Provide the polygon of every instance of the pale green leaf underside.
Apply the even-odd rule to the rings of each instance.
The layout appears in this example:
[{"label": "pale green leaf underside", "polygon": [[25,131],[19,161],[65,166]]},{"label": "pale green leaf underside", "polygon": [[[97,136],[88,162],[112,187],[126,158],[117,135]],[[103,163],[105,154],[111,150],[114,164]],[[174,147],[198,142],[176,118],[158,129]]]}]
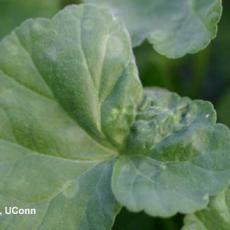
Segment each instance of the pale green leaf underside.
[{"label": "pale green leaf underside", "polygon": [[209,196],[215,194],[223,189],[229,181],[230,175],[230,133],[227,127],[219,124],[215,124],[216,117],[213,108],[210,103],[202,101],[192,101],[187,98],[182,98],[169,92],[156,89],[150,89],[146,91],[146,96],[139,110],[136,121],[131,129],[131,133],[128,148],[128,152],[115,163],[112,180],[112,189],[115,196],[120,203],[132,211],[139,211],[143,210],[149,214],[155,216],[171,216],[177,212],[186,213],[191,213],[206,206],[209,200]]},{"label": "pale green leaf underside", "polygon": [[139,45],[144,39],[148,39],[150,42],[158,52],[170,58],[177,58],[183,56],[188,53],[194,53],[207,46],[211,40],[216,36],[217,24],[220,20],[222,8],[220,0],[139,0],[83,0],[86,2],[104,5],[112,9],[114,16],[121,18],[125,23],[132,37],[133,46]]},{"label": "pale green leaf underside", "polygon": [[219,230],[229,230],[230,228],[230,190],[228,189],[227,189],[211,199],[209,205],[204,210],[188,215],[185,217],[183,230],[208,230],[212,229]]},{"label": "pale green leaf underside", "polygon": [[128,33],[120,23],[114,20],[106,10],[100,10],[96,7],[79,5],[67,7],[50,20],[46,19],[38,19],[28,20],[0,42],[0,171],[3,178],[0,183],[1,208],[7,205],[17,205],[23,208],[32,207],[37,208],[37,216],[7,216],[1,217],[0,222],[1,229],[30,229],[32,225],[39,229],[58,229],[95,229],[109,229],[119,208],[111,192],[110,185],[113,162],[109,162],[125,144],[130,127],[134,120],[136,108],[142,97],[142,88],[138,76]]},{"label": "pale green leaf underside", "polygon": [[6,34],[10,32],[13,28],[17,26],[23,21],[28,18],[35,17],[49,17],[56,13],[60,8],[60,0],[31,0],[27,1],[23,0],[1,0],[0,3],[0,39]]}]

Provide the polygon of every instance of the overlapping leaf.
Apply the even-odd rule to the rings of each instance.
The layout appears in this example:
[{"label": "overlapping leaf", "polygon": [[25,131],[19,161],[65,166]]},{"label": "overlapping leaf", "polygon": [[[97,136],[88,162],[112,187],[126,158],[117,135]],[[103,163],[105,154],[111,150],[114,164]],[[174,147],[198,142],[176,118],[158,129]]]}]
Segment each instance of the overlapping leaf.
[{"label": "overlapping leaf", "polygon": [[210,203],[207,208],[201,211],[186,216],[185,219],[185,224],[183,228],[181,229],[186,230],[208,230],[212,229],[219,230],[229,230],[230,228],[230,190],[228,189],[227,189],[211,199]]},{"label": "overlapping leaf", "polygon": [[150,42],[158,52],[171,58],[177,58],[183,56],[188,53],[194,53],[207,46],[211,40],[216,36],[217,27],[221,14],[221,0],[172,0],[174,1],[166,0],[109,0],[84,0],[85,2],[103,5],[112,9],[114,16],[120,18],[125,22],[132,37],[133,46],[140,44],[144,39],[148,39]]}]

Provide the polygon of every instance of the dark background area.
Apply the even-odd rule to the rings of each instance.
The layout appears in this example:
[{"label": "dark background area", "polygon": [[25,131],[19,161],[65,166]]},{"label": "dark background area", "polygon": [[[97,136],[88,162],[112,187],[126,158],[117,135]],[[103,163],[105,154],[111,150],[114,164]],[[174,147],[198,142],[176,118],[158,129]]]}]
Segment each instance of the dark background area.
[{"label": "dark background area", "polygon": [[[211,101],[214,105],[217,111],[218,117],[218,121],[230,126],[230,0],[223,0],[224,7],[222,20],[219,25],[219,29],[217,37],[206,49],[194,55],[188,55],[182,58],[174,60],[168,59],[156,53],[150,44],[146,42],[140,46],[134,49],[137,64],[139,69],[140,77],[144,86],[157,86],[165,88],[178,93],[182,96],[188,96],[194,99],[202,99]],[[58,1],[48,0],[31,0],[29,5],[27,1],[17,0],[0,0],[0,39],[7,33],[25,19],[29,17],[33,17],[42,16],[47,17],[52,15],[58,10],[66,5],[73,3],[78,3],[81,1],[73,0],[62,0]],[[116,219],[113,230],[177,230],[181,228],[183,220],[183,216],[179,214],[177,216],[167,219],[153,218],[143,213],[131,213],[123,209]],[[32,6],[36,4],[36,9]],[[41,7],[43,3],[46,7]]]}]

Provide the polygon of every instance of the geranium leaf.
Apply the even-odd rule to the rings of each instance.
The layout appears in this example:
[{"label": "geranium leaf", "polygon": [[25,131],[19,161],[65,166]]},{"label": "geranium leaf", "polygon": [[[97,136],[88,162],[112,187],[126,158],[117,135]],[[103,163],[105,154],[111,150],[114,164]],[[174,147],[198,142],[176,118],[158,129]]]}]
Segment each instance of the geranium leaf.
[{"label": "geranium leaf", "polygon": [[184,222],[184,226],[181,230],[208,230],[212,229],[219,230],[229,230],[230,228],[230,190],[226,189],[225,191],[220,193],[216,196],[211,198],[210,202],[208,206],[208,207],[201,211],[186,216]]},{"label": "geranium leaf", "polygon": [[228,128],[220,124],[215,124],[216,118],[215,112],[210,103],[198,100],[192,101],[187,98],[181,98],[175,94],[163,90],[155,89],[146,91],[145,99],[139,108],[139,112],[135,122],[131,129],[131,134],[128,144],[127,151],[115,164],[113,172],[112,185],[112,189],[118,201],[132,211],[138,212],[143,210],[153,216],[162,216],[166,217],[171,216],[178,212],[185,213],[191,213],[206,206],[209,200],[209,196],[217,193],[223,189],[229,181],[230,171],[230,157],[229,153],[230,143],[230,132]]},{"label": "geranium leaf", "polygon": [[0,170],[2,177],[0,183],[1,209],[6,206],[17,206],[21,208],[37,208],[37,214],[33,216],[4,215],[4,209],[0,221],[0,229],[31,229],[31,227],[42,229],[80,229],[110,229],[120,207],[111,193],[111,173],[115,158],[126,141],[130,127],[134,120],[137,106],[142,97],[142,87],[139,80],[128,33],[123,25],[113,19],[109,12],[87,5],[69,6],[61,11],[52,19],[29,19],[0,42]]},{"label": "geranium leaf", "polygon": [[99,4],[110,8],[112,11],[115,17],[121,18],[125,23],[132,37],[133,46],[139,45],[146,38],[154,47],[158,52],[170,58],[177,58],[183,56],[188,53],[194,53],[206,47],[212,39],[216,36],[217,26],[221,16],[222,8],[220,0],[175,0],[171,1],[167,0],[117,0],[84,0],[85,2]]}]

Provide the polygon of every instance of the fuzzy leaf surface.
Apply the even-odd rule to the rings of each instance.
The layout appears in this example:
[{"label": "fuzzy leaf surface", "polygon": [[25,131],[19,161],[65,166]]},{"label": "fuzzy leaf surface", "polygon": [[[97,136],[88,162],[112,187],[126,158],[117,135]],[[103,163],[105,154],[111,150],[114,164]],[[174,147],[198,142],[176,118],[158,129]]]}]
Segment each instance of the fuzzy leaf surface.
[{"label": "fuzzy leaf surface", "polygon": [[120,208],[111,191],[111,175],[115,157],[126,141],[130,126],[133,122],[137,105],[142,97],[142,88],[138,77],[129,36],[125,28],[118,22],[113,20],[112,15],[105,10],[101,10],[93,6],[82,5],[68,7],[61,11],[51,19],[29,19],[0,42],[0,170],[2,177],[0,184],[0,207],[17,206],[21,208],[37,208],[37,215],[31,216],[2,215],[0,219],[0,228],[9,230],[24,229],[71,229],[99,229],[110,229],[117,213]]}]

